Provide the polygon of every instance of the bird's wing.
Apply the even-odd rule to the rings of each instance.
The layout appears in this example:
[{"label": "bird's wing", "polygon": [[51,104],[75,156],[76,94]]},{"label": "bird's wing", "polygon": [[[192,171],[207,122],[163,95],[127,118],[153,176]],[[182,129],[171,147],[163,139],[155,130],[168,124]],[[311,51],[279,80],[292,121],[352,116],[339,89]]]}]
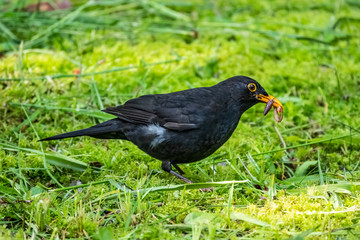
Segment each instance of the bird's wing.
[{"label": "bird's wing", "polygon": [[202,119],[202,115],[199,117],[196,113],[204,107],[198,102],[196,94],[190,94],[187,92],[183,91],[182,94],[176,93],[169,94],[147,95],[127,101],[124,105],[108,108],[102,111],[114,115],[123,120],[129,122],[141,124],[158,124],[170,130],[179,131],[184,131],[198,128]]}]

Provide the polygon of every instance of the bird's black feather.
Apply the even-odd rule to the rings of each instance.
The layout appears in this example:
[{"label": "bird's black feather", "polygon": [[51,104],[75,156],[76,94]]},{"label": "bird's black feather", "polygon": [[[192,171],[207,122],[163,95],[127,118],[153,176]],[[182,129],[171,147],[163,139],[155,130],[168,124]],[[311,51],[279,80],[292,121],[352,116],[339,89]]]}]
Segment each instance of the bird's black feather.
[{"label": "bird's black feather", "polygon": [[41,141],[45,141],[56,140],[73,137],[84,136],[88,136],[96,138],[107,139],[122,139],[127,140],[126,136],[123,133],[120,129],[119,124],[122,124],[120,120],[118,119],[114,119],[107,121],[89,128],[79,130],[65,133],[46,138],[39,140]]}]

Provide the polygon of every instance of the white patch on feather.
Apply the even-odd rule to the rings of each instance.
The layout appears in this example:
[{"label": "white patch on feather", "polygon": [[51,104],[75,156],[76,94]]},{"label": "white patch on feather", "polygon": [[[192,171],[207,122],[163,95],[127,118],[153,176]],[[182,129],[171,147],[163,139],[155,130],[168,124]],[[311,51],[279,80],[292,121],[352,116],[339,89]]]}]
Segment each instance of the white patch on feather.
[{"label": "white patch on feather", "polygon": [[162,127],[158,125],[154,124],[147,126],[147,129],[151,135],[156,135],[156,136],[153,140],[150,145],[150,148],[154,148],[159,144],[165,140],[164,136],[165,132],[165,129]]}]

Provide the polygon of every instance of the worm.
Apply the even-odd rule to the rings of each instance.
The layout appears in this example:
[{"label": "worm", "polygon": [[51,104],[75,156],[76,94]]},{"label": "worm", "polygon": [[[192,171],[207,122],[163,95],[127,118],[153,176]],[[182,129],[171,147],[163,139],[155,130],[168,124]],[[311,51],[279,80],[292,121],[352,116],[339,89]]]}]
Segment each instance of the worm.
[{"label": "worm", "polygon": [[265,108],[264,112],[264,116],[269,112],[273,104],[274,100],[275,99],[272,99],[268,101]]},{"label": "worm", "polygon": [[[281,122],[283,118],[283,109],[280,105],[278,108],[274,107],[274,117],[277,122]],[[280,113],[280,117],[279,115],[278,113]]]}]

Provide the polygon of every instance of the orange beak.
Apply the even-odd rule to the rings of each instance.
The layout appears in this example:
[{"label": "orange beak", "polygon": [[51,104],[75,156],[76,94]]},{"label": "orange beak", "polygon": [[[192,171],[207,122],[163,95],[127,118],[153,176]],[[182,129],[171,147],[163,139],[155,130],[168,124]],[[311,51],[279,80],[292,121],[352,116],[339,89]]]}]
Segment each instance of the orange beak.
[{"label": "orange beak", "polygon": [[256,98],[261,101],[267,103],[270,101],[273,101],[272,106],[275,106],[273,107],[278,108],[279,106],[283,107],[283,106],[279,100],[278,100],[274,97],[270,95],[266,96],[262,95],[264,94],[259,94],[255,96],[257,97]]}]

